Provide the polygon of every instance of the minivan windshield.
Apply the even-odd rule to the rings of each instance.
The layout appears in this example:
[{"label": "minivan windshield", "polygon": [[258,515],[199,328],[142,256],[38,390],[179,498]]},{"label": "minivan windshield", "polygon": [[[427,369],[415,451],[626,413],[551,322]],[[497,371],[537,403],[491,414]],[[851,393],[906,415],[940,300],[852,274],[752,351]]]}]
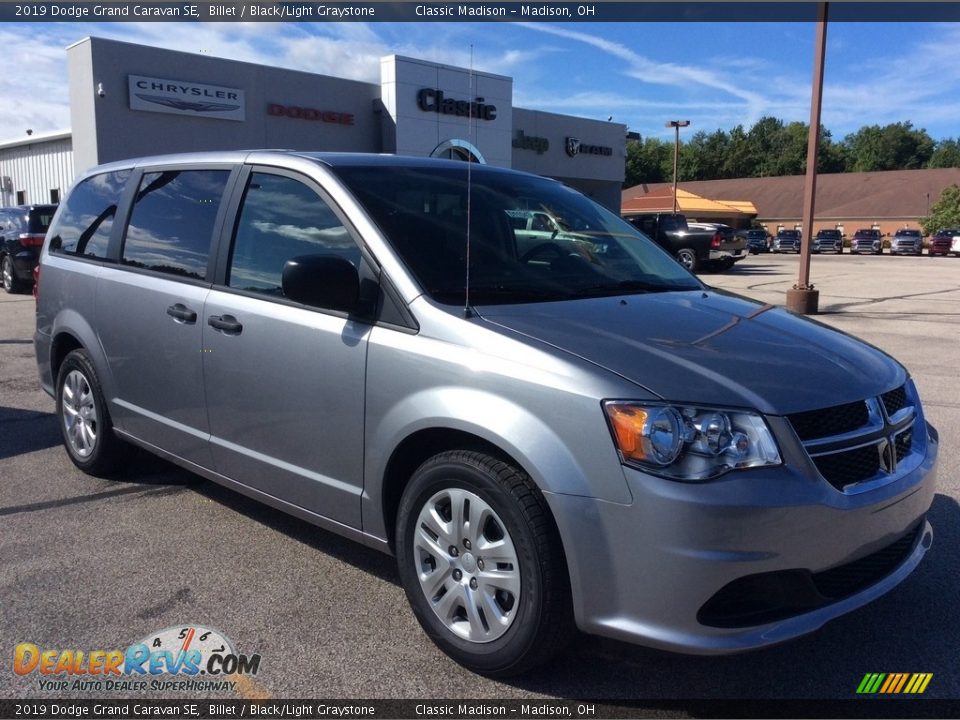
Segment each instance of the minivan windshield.
[{"label": "minivan windshield", "polygon": [[[468,193],[468,165],[461,166],[336,166],[332,168],[366,210],[426,292],[433,299],[444,304],[464,304],[468,256],[471,304],[499,304],[554,301],[600,296],[703,289],[701,283],[642,233],[599,205],[558,182],[534,176],[497,171],[473,165]],[[466,245],[469,224],[469,253]]]}]

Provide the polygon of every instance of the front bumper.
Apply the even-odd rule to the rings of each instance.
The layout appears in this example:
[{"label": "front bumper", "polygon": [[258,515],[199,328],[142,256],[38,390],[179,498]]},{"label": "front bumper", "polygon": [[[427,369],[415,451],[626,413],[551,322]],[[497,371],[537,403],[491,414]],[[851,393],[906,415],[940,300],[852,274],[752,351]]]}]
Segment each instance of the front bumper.
[{"label": "front bumper", "polygon": [[918,255],[922,254],[922,247],[914,244],[907,244],[899,245],[895,244],[891,246],[891,254],[907,254]]},{"label": "front bumper", "polygon": [[[549,494],[547,498],[562,535],[570,569],[577,623],[586,632],[673,651],[697,654],[723,654],[771,645],[814,631],[832,619],[874,600],[897,585],[916,567],[932,542],[932,530],[923,518],[934,496],[938,440],[931,428],[922,462],[906,475],[866,492],[845,495],[824,480],[793,469],[794,464],[729,474],[713,482],[699,484],[674,482],[624,468],[634,502],[626,506],[583,497]],[[913,544],[890,572],[841,598],[777,620],[748,626],[719,627],[701,622],[701,610],[730,583],[748,576],[785,571],[817,573],[847,565],[890,546],[915,531]]]}]

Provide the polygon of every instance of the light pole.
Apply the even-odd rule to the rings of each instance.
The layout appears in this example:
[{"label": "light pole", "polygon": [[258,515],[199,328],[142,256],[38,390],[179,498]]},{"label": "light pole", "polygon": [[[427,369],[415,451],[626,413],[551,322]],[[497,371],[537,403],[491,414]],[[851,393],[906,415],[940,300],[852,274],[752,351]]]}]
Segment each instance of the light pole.
[{"label": "light pole", "polygon": [[818,6],[818,17],[816,28],[810,122],[808,133],[808,145],[806,173],[804,188],[802,229],[806,236],[801,244],[798,282],[787,292],[786,307],[790,310],[802,314],[817,314],[819,293],[810,282],[810,267],[814,219],[817,172],[816,167],[819,148],[821,111],[828,12],[828,2],[820,2]]},{"label": "light pole", "polygon": [[673,180],[673,213],[677,214],[678,210],[677,195],[678,171],[679,139],[679,129],[690,125],[690,120],[671,120],[666,123],[665,127],[671,127],[675,129],[675,148],[674,157]]}]

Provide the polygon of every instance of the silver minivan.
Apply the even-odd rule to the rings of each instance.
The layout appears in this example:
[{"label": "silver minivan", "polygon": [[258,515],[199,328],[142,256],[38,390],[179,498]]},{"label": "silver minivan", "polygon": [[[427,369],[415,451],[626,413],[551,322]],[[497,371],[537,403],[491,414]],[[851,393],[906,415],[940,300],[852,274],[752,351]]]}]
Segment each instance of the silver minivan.
[{"label": "silver minivan", "polygon": [[[906,369],[879,350],[806,318],[707,287],[635,228],[557,181],[482,165],[417,158],[255,151],[150,158],[97,167],[81,177],[57,212],[44,243],[38,272],[36,350],[42,387],[53,396],[66,450],[79,469],[98,475],[123,473],[124,448],[137,444],[191,471],[396,557],[402,584],[421,627],[446,653],[469,668],[492,676],[519,673],[549,659],[571,638],[573,629],[681,652],[708,654],[751,649],[797,637],[889,591],[916,567],[933,540],[925,515],[933,498],[938,442]],[[515,218],[541,211],[566,235],[518,243]]]}]

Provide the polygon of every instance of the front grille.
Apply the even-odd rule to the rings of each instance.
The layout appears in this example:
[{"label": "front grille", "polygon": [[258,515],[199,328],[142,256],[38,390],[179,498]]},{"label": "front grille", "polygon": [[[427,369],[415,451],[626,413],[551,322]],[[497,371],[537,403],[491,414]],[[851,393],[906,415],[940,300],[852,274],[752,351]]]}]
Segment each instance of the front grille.
[{"label": "front grille", "polygon": [[799,438],[804,441],[846,433],[856,430],[866,425],[869,420],[868,409],[865,401],[855,402],[823,409],[792,414],[787,417],[793,426]]},{"label": "front grille", "polygon": [[700,623],[707,626],[727,628],[741,628],[761,625],[800,615],[856,594],[886,577],[904,562],[911,553],[924,526],[922,519],[916,527],[891,544],[863,558],[817,573],[798,568],[750,575],[732,581],[710,598],[698,611],[697,618]]},{"label": "front grille", "polygon": [[825,597],[833,600],[845,598],[875,583],[890,573],[907,558],[914,546],[923,526],[922,523],[895,542],[869,555],[852,562],[824,571],[812,574],[814,584],[819,593]]},{"label": "front grille", "polygon": [[[877,481],[883,478],[892,480],[915,468],[915,454],[920,455],[922,448],[914,447],[913,431],[919,410],[907,383],[875,397],[822,409],[797,413],[786,416],[803,445],[820,476],[841,492],[851,493],[858,492],[857,484]],[[901,462],[907,463],[900,469]]]},{"label": "front grille", "polygon": [[854,449],[816,457],[813,460],[820,474],[832,485],[839,490],[843,490],[846,486],[872,479],[880,470],[880,456],[877,445],[869,445]]},{"label": "front grille", "polygon": [[908,404],[908,400],[905,388],[906,387],[902,386],[894,390],[888,392],[881,395],[881,400],[888,416],[891,417],[897,412]]}]

